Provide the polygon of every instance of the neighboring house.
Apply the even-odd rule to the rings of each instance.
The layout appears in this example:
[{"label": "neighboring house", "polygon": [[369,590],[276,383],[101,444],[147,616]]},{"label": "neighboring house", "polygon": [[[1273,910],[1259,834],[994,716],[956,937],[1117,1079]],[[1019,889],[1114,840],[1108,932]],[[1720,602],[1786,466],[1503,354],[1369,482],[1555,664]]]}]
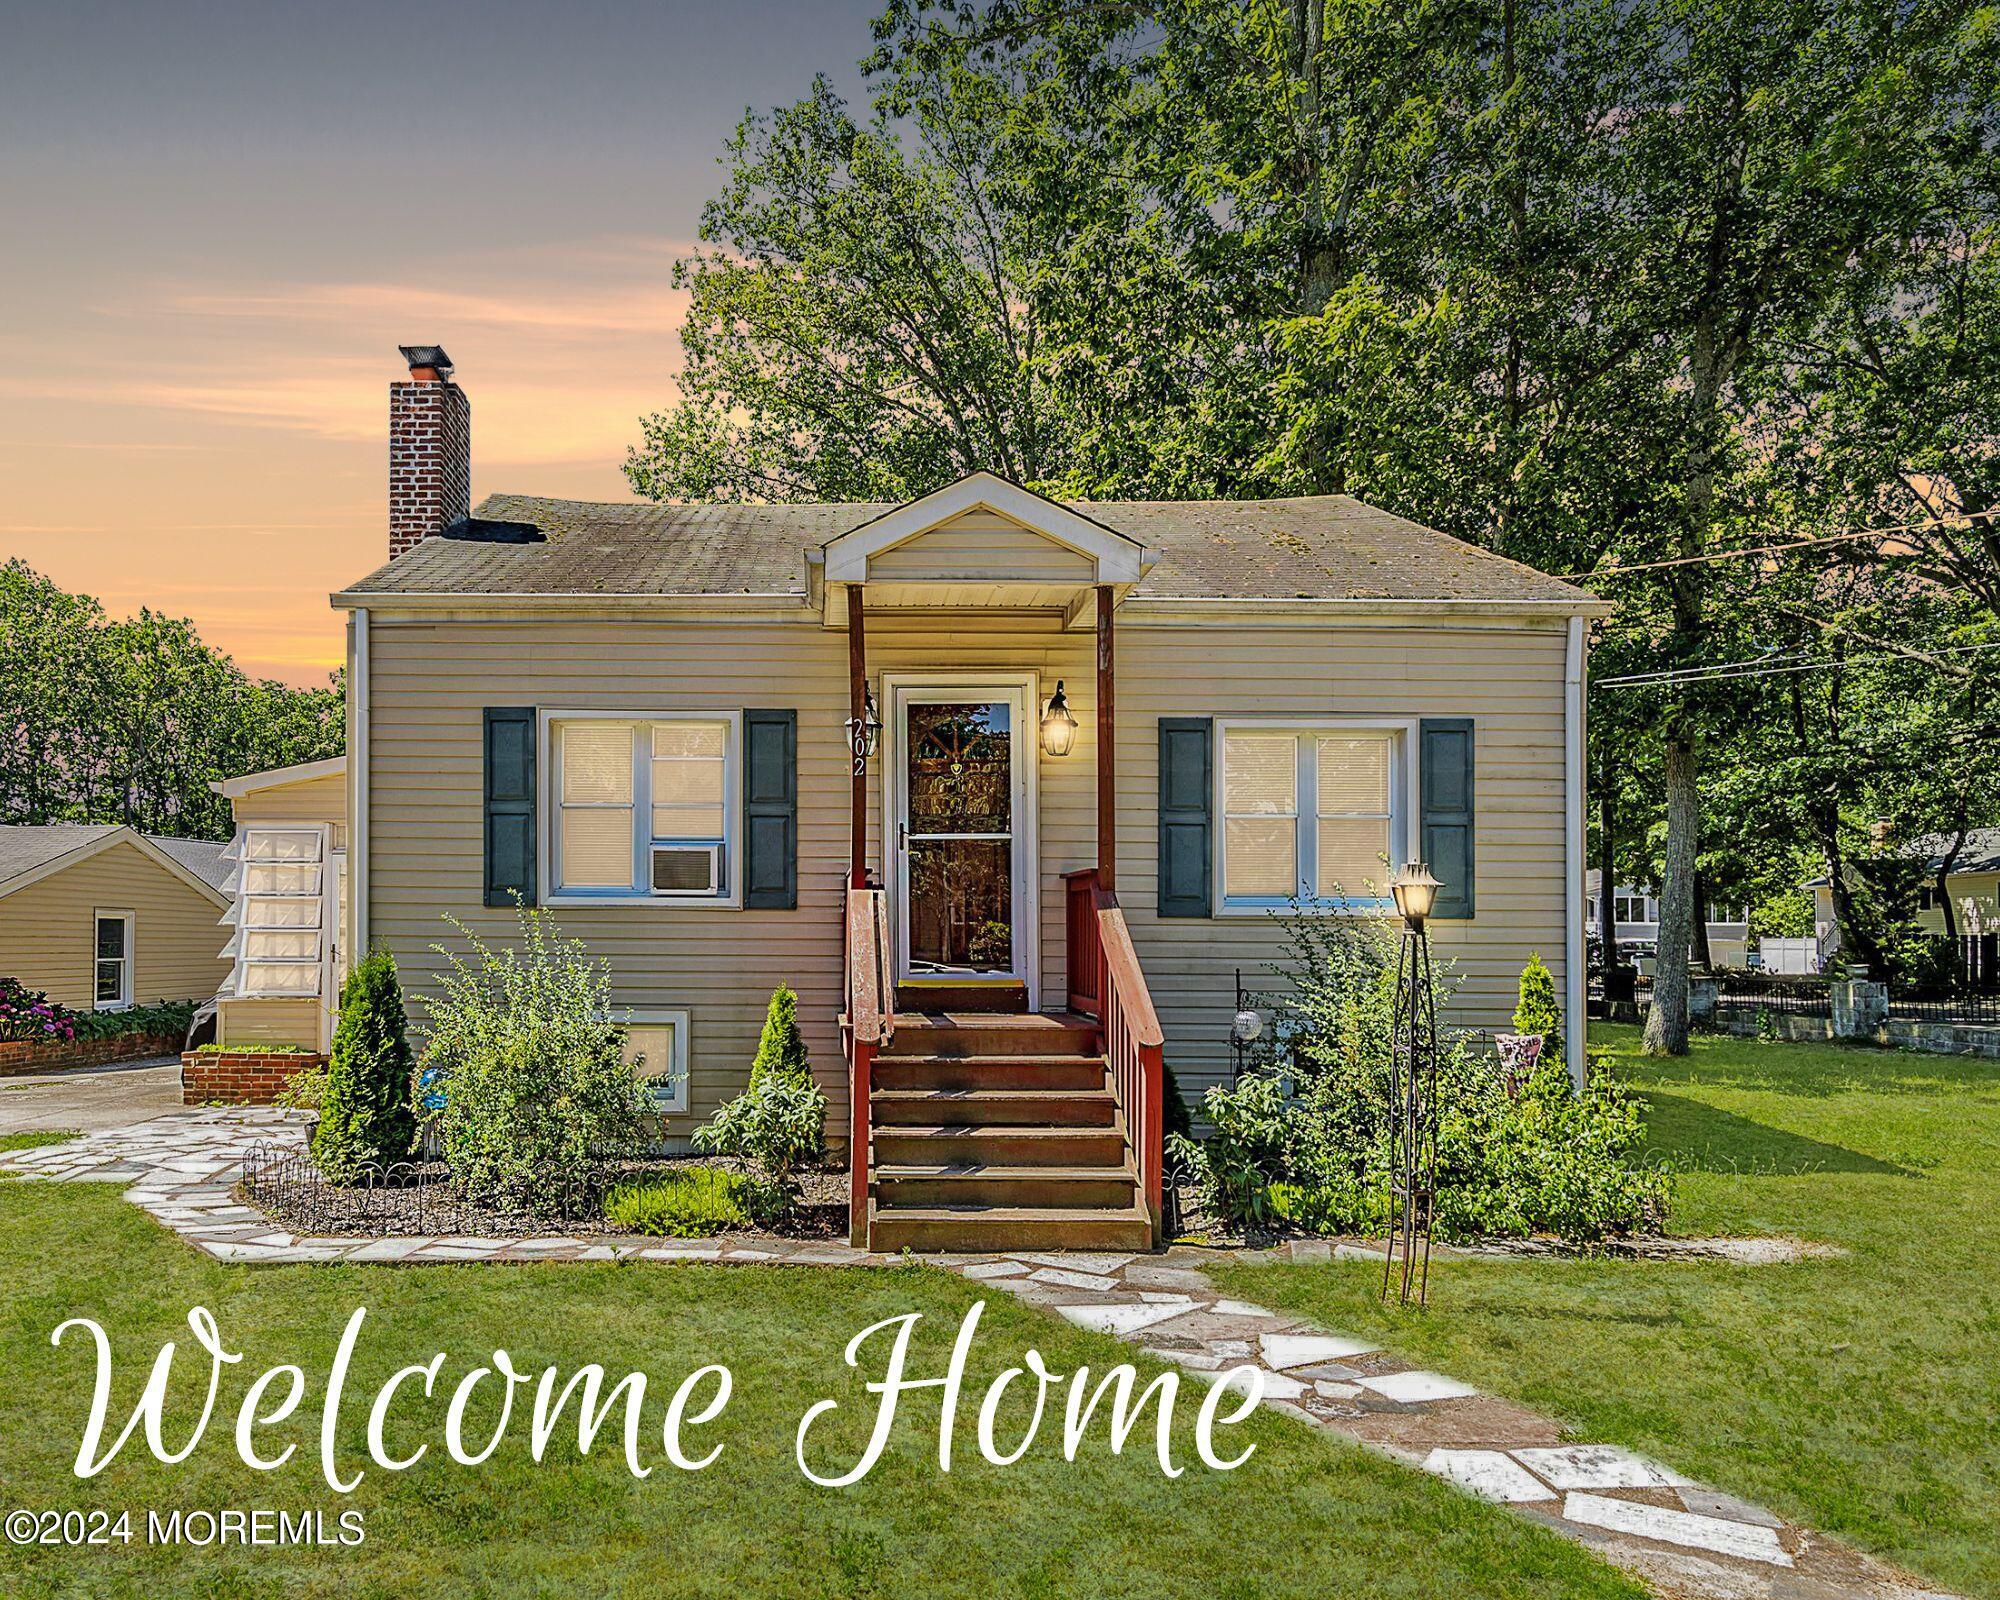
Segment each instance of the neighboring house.
[{"label": "neighboring house", "polygon": [[167,1000],[207,1000],[228,977],[228,966],[216,956],[216,920],[228,903],[222,846],[209,842],[148,836],[121,825],[0,825],[0,975],[11,976],[73,1010],[114,1010]]},{"label": "neighboring house", "polygon": [[[1615,936],[1619,947],[1647,964],[1656,951],[1659,932],[1659,903],[1656,892],[1650,888],[1616,884],[1614,891]],[[1713,914],[1715,907],[1707,924],[1711,966],[1737,968],[1747,966],[1749,945],[1747,910],[1725,909],[1720,916]],[[1585,926],[1592,937],[1599,936],[1602,873],[1592,868],[1585,873]]]},{"label": "neighboring house", "polygon": [[228,966],[218,1002],[216,1042],[227,1048],[293,1043],[324,1051],[331,1041],[335,1005],[345,973],[347,761],[336,758],[239,777],[211,786],[229,800],[237,831],[225,854],[231,870],[226,885],[233,897],[225,922],[231,931],[221,953]]},{"label": "neighboring house", "polygon": [[[1969,975],[1982,984],[2000,982],[2000,828],[1970,828],[1957,851],[1945,883],[1957,933],[1964,944]],[[1927,834],[1892,849],[1895,857],[1923,863],[1923,878],[1918,887],[1918,922],[1929,931],[1942,934],[1947,928],[1936,879],[1956,836]],[[1839,930],[1835,919],[1830,882],[1822,876],[1807,883],[1815,895],[1815,931],[1825,955],[1829,957],[1839,948]]]},{"label": "neighboring house", "polygon": [[[1564,992],[1571,1038],[1583,1031],[1582,771],[1585,620],[1609,609],[1589,594],[1477,547],[1342,496],[1238,503],[1058,503],[983,473],[904,505],[600,505],[499,494],[469,508],[469,405],[441,349],[410,347],[411,378],[391,385],[391,561],[333,597],[349,619],[348,946],[389,949],[416,1003],[437,993],[446,915],[504,939],[516,899],[547,907],[609,965],[614,1002],[632,1012],[674,1136],[743,1088],[770,989],[786,981],[859,1174],[856,1229],[878,1244],[1145,1242],[1158,1212],[1158,1046],[1189,1097],[1228,1076],[1237,976],[1264,982],[1286,951],[1279,913],[1297,896],[1316,914],[1381,913],[1392,867],[1422,857],[1445,883],[1431,929],[1456,985],[1449,1020],[1486,1031],[1508,1026],[1523,962],[1540,951]],[[888,1002],[888,1056],[868,1069],[881,1001]]]}]

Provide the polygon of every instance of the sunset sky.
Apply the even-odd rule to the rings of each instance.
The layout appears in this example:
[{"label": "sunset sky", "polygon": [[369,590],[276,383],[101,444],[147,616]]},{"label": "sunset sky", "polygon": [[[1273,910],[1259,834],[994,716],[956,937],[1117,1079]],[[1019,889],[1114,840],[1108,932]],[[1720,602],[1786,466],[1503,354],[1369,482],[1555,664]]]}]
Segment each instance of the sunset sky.
[{"label": "sunset sky", "polygon": [[0,3],[0,194],[7,221],[0,273],[0,559],[16,556],[121,615],[145,605],[188,617],[251,673],[313,683],[340,659],[340,633],[325,596],[385,558],[386,385],[401,372],[397,343],[444,343],[472,400],[474,500],[493,490],[626,499],[619,463],[643,413],[672,401],[683,297],[671,291],[671,263],[692,239],[725,137],[745,110],[795,99],[819,69],[854,96],[875,0],[521,4],[36,4]]}]

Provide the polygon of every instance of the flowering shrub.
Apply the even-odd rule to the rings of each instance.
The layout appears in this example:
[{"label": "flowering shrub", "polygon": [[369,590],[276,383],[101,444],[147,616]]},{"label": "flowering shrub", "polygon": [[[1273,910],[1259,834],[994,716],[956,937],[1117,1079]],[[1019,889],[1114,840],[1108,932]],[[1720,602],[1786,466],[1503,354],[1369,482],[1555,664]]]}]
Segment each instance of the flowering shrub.
[{"label": "flowering shrub", "polygon": [[45,993],[28,989],[15,977],[0,977],[0,1040],[11,1041],[37,1040],[66,1041],[76,1038],[75,1016],[65,1008],[50,1002]]}]

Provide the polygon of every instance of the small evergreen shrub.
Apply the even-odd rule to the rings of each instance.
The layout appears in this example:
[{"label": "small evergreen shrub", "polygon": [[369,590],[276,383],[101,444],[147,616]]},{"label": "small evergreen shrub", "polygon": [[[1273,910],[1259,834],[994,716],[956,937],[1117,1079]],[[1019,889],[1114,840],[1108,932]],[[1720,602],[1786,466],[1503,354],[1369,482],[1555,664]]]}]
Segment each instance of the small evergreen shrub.
[{"label": "small evergreen shrub", "polygon": [[341,1010],[318,1103],[320,1118],[311,1143],[314,1160],[331,1183],[353,1183],[369,1168],[379,1169],[409,1156],[417,1131],[410,1101],[414,1062],[394,959],[378,949],[355,965],[342,988]]},{"label": "small evergreen shrub", "polygon": [[1541,1061],[1562,1060],[1564,1054],[1559,1004],[1552,974],[1536,952],[1520,974],[1517,1007],[1513,1017],[1513,1032],[1523,1035],[1539,1035],[1543,1040]]},{"label": "small evergreen shrub", "polygon": [[319,1065],[300,1067],[273,1096],[273,1104],[282,1109],[312,1112],[320,1109],[325,1096],[329,1080],[329,1068]]},{"label": "small evergreen shrub", "polygon": [[710,1122],[695,1130],[691,1140],[696,1151],[732,1156],[759,1164],[773,1183],[784,1187],[799,1168],[824,1157],[827,1099],[813,1078],[804,1041],[797,1024],[796,994],[782,984],[773,993],[746,1092],[720,1108]]},{"label": "small evergreen shrub", "polygon": [[767,1223],[782,1215],[786,1202],[781,1190],[746,1175],[729,1173],[710,1167],[692,1167],[654,1179],[616,1185],[605,1196],[604,1213],[608,1223],[655,1237],[697,1238]]},{"label": "small evergreen shrub", "polygon": [[449,965],[440,978],[442,997],[428,1004],[425,1101],[455,1180],[478,1198],[533,1210],[555,1196],[598,1182],[608,1165],[639,1149],[652,1103],[623,1054],[621,1027],[610,1004],[608,968],[590,959],[581,942],[564,937],[547,912],[523,906],[519,912],[519,948],[494,948],[454,921],[471,948],[471,959],[439,946]]}]

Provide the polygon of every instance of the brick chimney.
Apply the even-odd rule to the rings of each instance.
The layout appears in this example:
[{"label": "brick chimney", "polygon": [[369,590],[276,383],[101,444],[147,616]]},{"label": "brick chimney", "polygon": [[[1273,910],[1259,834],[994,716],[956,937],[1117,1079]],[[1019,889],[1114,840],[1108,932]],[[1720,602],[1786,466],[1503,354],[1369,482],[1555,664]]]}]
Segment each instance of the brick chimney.
[{"label": "brick chimney", "polygon": [[453,366],[442,346],[399,346],[408,364],[409,378],[390,384],[389,471],[389,556],[393,559],[457,521],[470,516],[470,403],[464,391],[452,381]]}]

